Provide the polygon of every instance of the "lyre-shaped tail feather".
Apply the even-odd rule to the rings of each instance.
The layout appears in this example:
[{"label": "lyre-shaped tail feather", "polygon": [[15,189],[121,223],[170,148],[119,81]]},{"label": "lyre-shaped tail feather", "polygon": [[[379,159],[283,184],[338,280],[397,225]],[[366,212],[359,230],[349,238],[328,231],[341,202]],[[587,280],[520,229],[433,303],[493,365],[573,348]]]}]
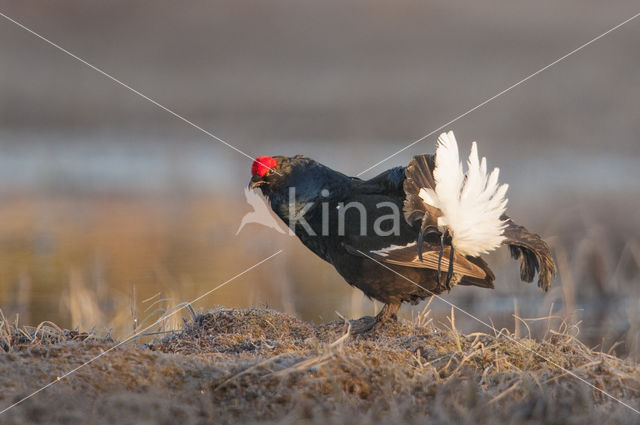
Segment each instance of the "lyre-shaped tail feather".
[{"label": "lyre-shaped tail feather", "polygon": [[[412,225],[418,221],[429,222],[429,224],[436,224],[435,219],[435,208],[428,207],[419,195],[421,188],[435,188],[435,182],[432,171],[435,167],[435,160],[434,155],[422,154],[413,157],[405,171],[405,179],[403,185],[405,196],[403,211],[406,221]],[[425,215],[431,216],[431,219],[422,220]]]},{"label": "lyre-shaped tail feather", "polygon": [[532,282],[537,272],[538,274],[538,286],[544,291],[548,290],[552,280],[557,272],[556,265],[553,259],[548,245],[539,235],[531,233],[524,227],[516,224],[507,216],[503,216],[507,225],[504,231],[505,240],[502,244],[509,245],[511,256],[516,260],[521,258],[520,276],[523,281]]}]

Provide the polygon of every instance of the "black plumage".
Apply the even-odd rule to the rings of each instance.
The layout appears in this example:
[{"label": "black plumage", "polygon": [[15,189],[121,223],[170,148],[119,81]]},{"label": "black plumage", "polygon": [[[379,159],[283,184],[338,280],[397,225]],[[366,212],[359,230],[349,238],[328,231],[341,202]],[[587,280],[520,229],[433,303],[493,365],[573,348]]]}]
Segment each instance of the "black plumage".
[{"label": "black plumage", "polygon": [[[446,247],[439,264],[440,236],[423,231],[431,225],[435,225],[439,211],[424,204],[417,195],[421,187],[433,187],[434,156],[430,155],[415,156],[408,167],[394,167],[368,180],[347,176],[306,157],[299,155],[294,157],[259,157],[257,162],[262,168],[254,164],[250,188],[259,188],[268,199],[271,208],[295,233],[305,246],[332,265],[347,282],[363,291],[367,296],[385,303],[385,307],[377,317],[377,323],[393,318],[403,302],[415,303],[446,290],[441,284],[449,268],[450,247]],[[504,234],[513,257],[522,259],[521,278],[529,282],[539,273],[539,286],[546,291],[555,272],[555,266],[546,243],[539,237],[505,217],[508,221]],[[479,257],[464,256],[454,253],[451,270],[454,284],[492,288],[495,277],[485,261]],[[424,234],[424,239],[418,244],[419,234]],[[400,218],[395,220],[390,217],[394,214]],[[403,247],[386,251],[391,247]]]}]

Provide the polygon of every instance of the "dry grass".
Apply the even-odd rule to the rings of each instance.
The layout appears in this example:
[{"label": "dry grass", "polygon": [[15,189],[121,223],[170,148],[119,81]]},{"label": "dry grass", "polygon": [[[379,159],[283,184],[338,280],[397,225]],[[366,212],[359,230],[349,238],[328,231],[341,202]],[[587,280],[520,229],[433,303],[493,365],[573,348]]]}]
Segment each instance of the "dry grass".
[{"label": "dry grass", "polygon": [[[374,307],[361,292],[348,286],[333,268],[303,248],[297,240],[255,225],[234,236],[242,213],[250,209],[241,200],[228,195],[195,193],[178,196],[166,194],[132,196],[124,194],[62,195],[41,199],[27,194],[10,196],[0,207],[0,307],[12,319],[18,312],[22,323],[35,324],[47,319],[68,328],[108,328],[116,338],[123,338],[136,328],[152,323],[179,302],[193,299],[248,266],[272,254],[276,247],[285,251],[275,262],[261,266],[260,278],[245,276],[193,306],[198,310],[214,303],[241,308],[262,304],[316,323],[331,319],[336,309],[350,318],[374,313]],[[640,258],[639,214],[634,220],[624,219],[624,211],[637,211],[636,201],[625,201],[614,197],[604,204],[617,206],[612,209],[573,207],[569,209],[533,210],[523,222],[545,235],[553,247],[560,273],[546,296],[519,281],[518,268],[504,249],[488,260],[497,275],[495,291],[459,287],[446,296],[449,301],[501,327],[513,327],[512,306],[516,300],[520,316],[528,317],[552,316],[553,327],[562,319],[574,324],[582,320],[580,339],[591,347],[598,345],[607,352],[613,344],[624,341],[614,349],[617,355],[640,360],[640,318],[638,314]],[[437,322],[446,321],[448,306],[435,302],[430,318]],[[471,333],[478,325],[459,314],[458,329]],[[533,336],[542,337],[546,332],[545,322],[530,323]],[[180,318],[174,322],[165,319],[157,331],[181,328]],[[400,312],[406,319],[418,315],[418,310],[405,305]],[[595,199],[588,205],[601,205],[604,201]]]},{"label": "dry grass", "polygon": [[[2,423],[188,423],[363,423],[637,423],[638,415],[532,353],[531,349],[638,409],[640,392],[640,367],[610,355],[590,350],[573,336],[571,327],[550,331],[545,341],[517,338],[502,329],[499,334],[475,333],[466,335],[456,330],[454,316],[448,326],[434,327],[427,318],[428,310],[415,323],[402,321],[361,337],[348,335],[349,324],[340,320],[316,326],[301,321],[289,315],[266,309],[251,308],[242,310],[218,308],[185,323],[183,330],[145,345],[126,344],[0,417]],[[0,329],[0,340],[5,353],[0,356],[0,406],[6,406],[113,345],[114,341],[91,334],[62,330],[49,323],[35,328],[22,328],[3,319]]]},{"label": "dry grass", "polygon": [[[8,317],[19,313],[21,322],[32,324],[48,319],[68,328],[109,328],[116,337],[123,338],[133,330],[136,319],[148,325],[178,302],[194,299],[211,288],[212,283],[223,281],[273,253],[276,246],[286,248],[286,260],[292,264],[290,268],[265,264],[259,282],[251,277],[237,279],[231,287],[222,288],[205,302],[241,307],[265,303],[278,309],[316,318],[323,312],[332,314],[336,308],[343,310],[340,300],[350,295],[350,289],[336,273],[329,276],[337,283],[335,291],[320,298],[320,288],[312,282],[300,286],[291,282],[309,282],[308,275],[298,276],[301,270],[317,277],[332,271],[322,260],[311,258],[301,268],[296,241],[284,236],[274,242],[270,229],[255,226],[235,236],[242,214],[250,209],[242,199],[226,198],[221,202],[218,194],[190,195],[177,199],[168,195],[129,195],[108,194],[85,197],[56,196],[43,200],[27,195],[16,195],[0,205],[0,306]],[[317,298],[324,309],[301,309],[294,301],[301,292],[306,299]],[[173,324],[163,322],[167,328]]]}]

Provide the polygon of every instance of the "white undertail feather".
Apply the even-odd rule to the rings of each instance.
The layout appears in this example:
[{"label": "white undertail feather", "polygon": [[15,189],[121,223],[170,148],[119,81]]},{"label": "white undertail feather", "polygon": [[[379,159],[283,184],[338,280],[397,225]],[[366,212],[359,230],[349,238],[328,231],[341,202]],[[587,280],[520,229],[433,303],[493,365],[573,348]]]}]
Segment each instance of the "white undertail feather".
[{"label": "white undertail feather", "polygon": [[476,142],[473,142],[467,164],[468,168],[466,176],[459,158],[458,145],[454,135],[451,131],[440,135],[436,152],[434,175],[435,189],[421,188],[419,195],[425,203],[440,209],[443,214],[438,220],[438,227],[447,228],[452,236],[452,244],[460,254],[475,256],[489,252],[500,246],[504,239],[503,233],[506,223],[500,218],[506,210],[507,198],[505,197],[508,186],[507,184],[498,185],[499,168],[495,168],[488,176],[486,159],[479,160]]},{"label": "white undertail feather", "polygon": [[416,245],[416,242],[411,242],[403,246],[393,244],[387,247],[381,248],[383,249],[371,251],[372,253],[377,254],[381,256],[388,256],[390,251],[398,250],[407,248],[412,245]]}]

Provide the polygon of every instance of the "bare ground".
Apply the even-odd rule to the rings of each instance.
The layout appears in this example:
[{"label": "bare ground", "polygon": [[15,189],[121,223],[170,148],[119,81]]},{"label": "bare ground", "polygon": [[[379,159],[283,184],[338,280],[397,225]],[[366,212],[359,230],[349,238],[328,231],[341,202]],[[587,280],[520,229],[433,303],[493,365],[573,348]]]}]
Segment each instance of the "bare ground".
[{"label": "bare ground", "polygon": [[[481,424],[510,423],[582,424],[587,423],[638,423],[638,414],[532,353],[531,349],[636,409],[640,408],[640,366],[587,348],[566,329],[550,333],[544,341],[505,338],[506,329],[499,335],[479,333],[464,335],[455,330],[455,320],[448,326],[435,327],[423,315],[414,322],[403,321],[363,336],[349,336],[346,323],[338,321],[316,326],[272,310],[253,308],[242,310],[220,308],[198,316],[181,331],[148,344],[130,342],[120,346],[1,415],[0,424],[45,423],[49,424],[240,423],[310,424],[393,423]],[[3,409],[118,343],[109,338],[60,329],[48,322],[36,328],[19,327],[4,320],[0,325],[0,405]]]}]

